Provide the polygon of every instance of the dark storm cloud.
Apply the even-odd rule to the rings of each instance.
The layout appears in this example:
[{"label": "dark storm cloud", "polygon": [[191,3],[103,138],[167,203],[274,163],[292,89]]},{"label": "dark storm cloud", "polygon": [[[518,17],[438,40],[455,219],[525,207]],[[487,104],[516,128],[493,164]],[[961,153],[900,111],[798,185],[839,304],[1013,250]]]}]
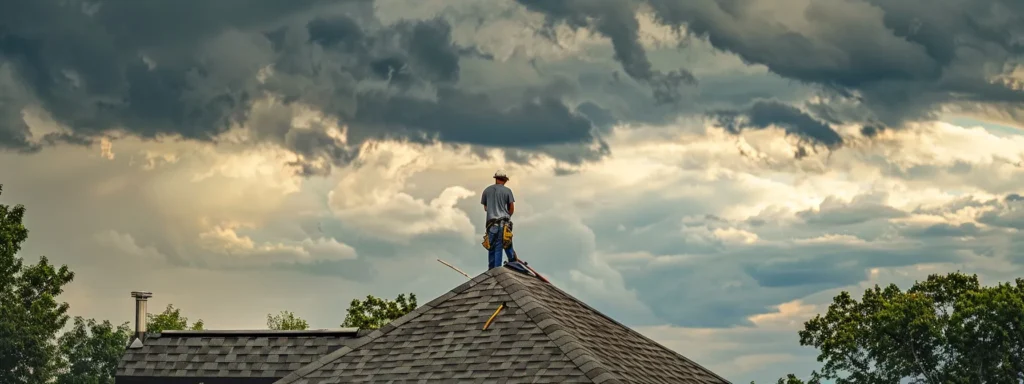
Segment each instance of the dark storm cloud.
[{"label": "dark storm cloud", "polygon": [[31,153],[39,148],[28,140],[29,128],[22,118],[21,113],[26,104],[24,90],[13,76],[9,67],[0,65],[0,149],[8,149]]},{"label": "dark storm cloud", "polygon": [[[603,65],[592,68],[576,62],[558,64],[547,63],[546,67],[551,67],[550,72],[565,74],[574,73],[581,98],[587,100],[576,107],[577,111],[585,115],[599,128],[606,129],[613,125],[646,124],[661,125],[675,123],[682,115],[700,115],[712,111],[731,111],[750,105],[752,100],[771,99],[782,103],[803,100],[815,92],[811,87],[799,84],[770,73],[714,73],[703,76],[699,84],[689,90],[684,102],[676,104],[660,104],[653,101],[648,87],[640,83],[617,80],[607,73],[607,68]],[[677,59],[673,57],[662,60]]]},{"label": "dark storm cloud", "polygon": [[547,98],[524,102],[510,108],[500,108],[490,101],[486,94],[469,93],[452,88],[441,88],[438,92],[436,102],[410,97],[390,97],[379,92],[362,94],[362,100],[369,101],[366,108],[361,108],[354,119],[369,125],[421,128],[428,132],[438,132],[442,141],[466,142],[485,145],[523,148],[555,142],[570,142],[590,134],[591,124],[589,120],[572,112],[559,100]]},{"label": "dark storm cloud", "polygon": [[772,100],[758,100],[748,109],[741,111],[718,111],[710,113],[724,128],[733,133],[738,133],[744,128],[764,129],[774,125],[784,128],[787,133],[815,143],[819,143],[831,148],[842,145],[843,141],[839,134],[828,125],[810,116],[793,106]]},{"label": "dark storm cloud", "polygon": [[558,22],[563,22],[573,28],[592,28],[611,40],[616,60],[620,62],[624,71],[635,80],[648,84],[652,89],[655,100],[661,103],[675,102],[680,98],[679,87],[686,85],[695,85],[697,81],[691,72],[685,69],[663,72],[654,69],[639,41],[639,22],[636,17],[637,7],[641,2],[633,0],[571,0],[561,1],[539,0],[516,0],[530,10],[543,13],[548,16],[546,35],[553,38],[551,28]]},{"label": "dark storm cloud", "polygon": [[401,21],[383,27],[373,16],[373,1],[205,1],[99,2],[42,0],[29,2],[2,0],[0,4],[0,67],[12,70],[10,78],[0,78],[0,88],[24,87],[24,92],[5,92],[0,101],[0,145],[14,149],[36,150],[19,113],[27,105],[38,104],[73,133],[48,138],[48,142],[82,142],[115,128],[146,138],[173,137],[211,141],[234,124],[252,122],[252,104],[270,94],[287,103],[301,102],[333,116],[349,128],[348,148],[319,128],[300,132],[292,129],[290,108],[261,113],[255,137],[280,144],[303,156],[304,174],[326,172],[311,162],[318,159],[338,164],[350,161],[361,141],[385,138],[446,141],[452,143],[533,149],[546,145],[577,145],[586,148],[596,140],[587,121],[556,98],[524,97],[515,103],[499,102],[459,89],[460,60],[467,56],[485,60],[491,57],[476,47],[454,44],[449,23],[441,19]]},{"label": "dark storm cloud", "polygon": [[[1018,108],[1024,100],[1024,93],[1006,86],[1009,81],[991,81],[993,76],[1008,74],[1020,66],[1024,52],[1024,3],[1015,0],[943,1],[905,0],[812,1],[808,3],[785,0],[762,1],[742,0],[655,0],[561,1],[519,0],[530,9],[571,25],[589,27],[611,38],[617,52],[629,52],[617,56],[627,71],[637,63],[644,63],[644,51],[637,39],[634,9],[650,9],[660,24],[681,28],[706,39],[715,47],[735,54],[748,63],[763,65],[780,76],[819,86],[830,100],[811,109],[822,119],[832,123],[858,122],[866,126],[864,134],[870,137],[885,127],[898,127],[906,121],[932,117],[942,105],[981,103],[1004,109]],[[792,9],[804,23],[785,23],[772,10]],[[837,142],[831,131],[801,118],[805,123],[830,137],[827,142]]]},{"label": "dark storm cloud", "polygon": [[618,120],[612,112],[591,101],[587,101],[577,106],[577,111],[586,117],[596,126],[606,131],[610,130],[611,127],[618,123]]}]

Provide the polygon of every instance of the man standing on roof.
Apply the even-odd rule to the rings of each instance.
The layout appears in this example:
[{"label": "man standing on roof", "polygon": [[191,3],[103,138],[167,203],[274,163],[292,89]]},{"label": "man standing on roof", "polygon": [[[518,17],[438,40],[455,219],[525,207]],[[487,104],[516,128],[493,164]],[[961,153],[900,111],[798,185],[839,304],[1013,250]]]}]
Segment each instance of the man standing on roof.
[{"label": "man standing on roof", "polygon": [[486,212],[486,226],[483,245],[488,251],[488,270],[502,266],[502,249],[510,262],[517,260],[516,254],[512,246],[512,226],[511,217],[514,212],[514,196],[512,190],[505,185],[509,179],[504,170],[499,169],[494,175],[495,184],[488,186],[482,193],[481,202]]}]

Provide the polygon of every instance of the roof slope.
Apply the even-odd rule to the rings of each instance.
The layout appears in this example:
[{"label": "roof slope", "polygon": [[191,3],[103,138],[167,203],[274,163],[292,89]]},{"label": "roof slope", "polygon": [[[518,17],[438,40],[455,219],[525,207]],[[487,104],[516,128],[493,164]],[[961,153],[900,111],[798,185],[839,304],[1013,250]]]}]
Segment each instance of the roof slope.
[{"label": "roof slope", "polygon": [[[178,382],[183,378],[203,378],[206,383],[235,382],[232,378],[248,378],[247,383],[270,383],[305,365],[354,341],[359,336],[355,327],[335,330],[281,331],[262,330],[242,331],[168,331],[148,335],[143,347],[127,349],[119,362],[115,376],[118,383],[143,382],[147,383]],[[251,380],[260,378],[266,380]]]},{"label": "roof slope", "polygon": [[[504,267],[490,270],[393,322],[285,377],[277,384],[311,384],[349,382],[415,382],[491,381],[545,383],[698,383],[715,384],[727,381],[695,363],[605,316],[552,285],[540,281],[536,278]],[[501,303],[506,305],[486,331],[481,328]]]}]

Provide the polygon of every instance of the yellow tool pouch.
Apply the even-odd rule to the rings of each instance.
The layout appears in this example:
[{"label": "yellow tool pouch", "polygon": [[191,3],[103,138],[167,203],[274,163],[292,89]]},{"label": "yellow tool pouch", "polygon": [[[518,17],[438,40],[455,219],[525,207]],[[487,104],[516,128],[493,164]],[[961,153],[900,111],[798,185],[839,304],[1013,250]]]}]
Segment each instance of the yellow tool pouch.
[{"label": "yellow tool pouch", "polygon": [[507,249],[511,246],[513,237],[512,226],[511,222],[504,226],[503,239],[503,249]]},{"label": "yellow tool pouch", "polygon": [[[502,243],[503,249],[507,249],[511,246],[513,237],[512,226],[512,222],[505,222],[503,226],[503,234]],[[489,240],[489,233],[490,225],[486,230],[481,244],[486,250],[491,250],[492,246]],[[491,225],[503,225],[499,222]]]}]

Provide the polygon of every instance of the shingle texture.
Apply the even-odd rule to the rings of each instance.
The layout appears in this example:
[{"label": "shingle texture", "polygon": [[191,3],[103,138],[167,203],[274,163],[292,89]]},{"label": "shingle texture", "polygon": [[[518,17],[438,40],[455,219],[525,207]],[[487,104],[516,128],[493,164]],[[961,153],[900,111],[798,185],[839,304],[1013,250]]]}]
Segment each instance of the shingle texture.
[{"label": "shingle texture", "polygon": [[355,340],[355,334],[351,332],[321,333],[269,332],[257,332],[251,333],[206,331],[179,334],[167,333],[150,335],[142,348],[127,349],[118,366],[116,374],[118,378],[138,377],[255,378],[279,378],[326,355]]},{"label": "shingle texture", "polygon": [[[490,270],[388,325],[288,375],[277,384],[306,384],[366,382],[397,383],[501,382],[510,383],[631,383],[716,384],[729,382],[693,362],[608,318],[552,285],[505,267]],[[502,303],[505,307],[486,331],[481,328]]]}]

